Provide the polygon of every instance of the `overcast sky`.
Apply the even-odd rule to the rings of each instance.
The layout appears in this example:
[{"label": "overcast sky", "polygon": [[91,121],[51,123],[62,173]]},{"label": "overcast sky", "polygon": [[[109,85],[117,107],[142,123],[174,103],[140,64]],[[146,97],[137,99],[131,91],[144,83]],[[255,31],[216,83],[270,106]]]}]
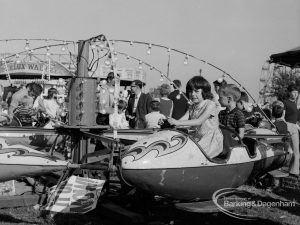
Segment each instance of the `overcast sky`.
[{"label": "overcast sky", "polygon": [[[261,73],[261,67],[271,54],[285,51],[300,45],[300,0],[125,0],[15,0],[0,0],[1,5],[0,22],[1,26],[0,39],[19,38],[51,38],[76,41],[100,34],[105,34],[110,39],[136,40],[165,45],[194,55],[216,65],[231,74],[257,99],[259,88],[259,80]],[[171,79],[181,79],[184,83],[193,76],[198,74],[202,64],[191,61],[187,66],[183,65],[184,56],[172,53],[170,75]],[[138,47],[131,53],[147,61],[148,56],[150,63],[155,63],[166,72],[167,52],[153,49],[151,56],[146,55],[146,47]],[[148,87],[159,85],[159,75],[147,70]],[[222,75],[217,71],[204,70],[204,74],[211,82]],[[0,43],[0,53],[3,49],[3,43]],[[133,62],[132,67],[136,66]]]}]

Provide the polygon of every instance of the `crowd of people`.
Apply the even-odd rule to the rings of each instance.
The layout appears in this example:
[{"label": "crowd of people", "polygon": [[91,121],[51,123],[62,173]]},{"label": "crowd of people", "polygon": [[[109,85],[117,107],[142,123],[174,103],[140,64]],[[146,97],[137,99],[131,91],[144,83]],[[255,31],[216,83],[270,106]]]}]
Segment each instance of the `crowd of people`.
[{"label": "crowd of people", "polygon": [[[142,92],[143,84],[140,80],[133,81],[130,88],[130,95],[126,98],[119,101],[117,115],[114,115],[113,110],[106,110],[107,114],[113,113],[109,117],[109,124],[116,129],[139,128],[160,128],[167,121],[170,125],[191,127],[192,132],[190,133],[203,149],[209,158],[217,157],[223,151],[223,135],[219,126],[221,124],[232,130],[239,139],[243,139],[245,133],[245,129],[256,127],[261,127],[275,130],[280,134],[291,134],[291,152],[293,156],[289,170],[289,175],[299,177],[299,126],[297,125],[299,113],[295,101],[298,96],[298,88],[292,85],[288,88],[289,94],[289,98],[282,102],[277,100],[268,108],[261,108],[249,103],[249,99],[247,93],[241,90],[234,84],[229,84],[223,79],[219,79],[213,82],[213,87],[203,76],[196,76],[189,80],[186,86],[186,94],[181,89],[181,82],[175,79],[172,84],[175,90],[171,91],[171,86],[167,84],[162,84],[159,89],[160,91],[160,96],[153,96]],[[107,91],[109,96],[114,94]],[[101,109],[98,114],[101,116]],[[112,109],[113,104],[109,105]]]},{"label": "crowd of people", "polygon": [[36,124],[40,123],[39,118],[47,119],[47,122],[51,123],[55,120],[60,121],[66,116],[65,107],[63,104],[63,99],[58,97],[58,92],[56,88],[49,88],[47,96],[43,97],[42,95],[43,91],[43,87],[39,84],[35,83],[28,83],[27,85],[21,86],[13,91],[12,93],[4,93],[4,89],[1,85],[0,90],[1,90],[0,119],[1,124],[4,125],[8,124],[16,126],[32,126]]},{"label": "crowd of people", "polygon": [[[219,79],[213,82],[213,86],[202,76],[193,76],[186,85],[186,93],[183,92],[180,80],[174,80],[172,84],[162,84],[159,89],[160,93],[156,96],[152,96],[148,93],[143,93],[143,81],[135,80],[131,83],[130,90],[124,91],[118,102],[114,101],[115,97],[114,88],[114,73],[109,73],[105,82],[100,83],[97,93],[97,114],[96,123],[100,125],[110,125],[113,129],[160,128],[166,123],[170,125],[190,127],[190,133],[203,149],[208,157],[217,157],[223,150],[223,135],[220,129],[221,124],[232,130],[239,140],[243,139],[247,126],[269,125],[269,129],[274,128],[281,134],[291,134],[291,147],[293,155],[289,170],[291,176],[299,177],[299,128],[298,124],[299,116],[299,111],[295,102],[298,97],[298,88],[293,85],[288,86],[289,98],[284,101],[274,101],[270,108],[261,109],[250,104],[247,93],[241,90],[234,84],[229,84],[223,79]],[[41,85],[34,83],[29,83],[10,95],[9,101],[2,99],[0,118],[1,124],[11,124],[15,118],[24,126],[30,126],[38,121],[33,119],[40,113],[52,120],[61,120],[65,113],[63,109],[63,104],[58,98],[58,91],[54,88],[48,89],[47,97],[41,97],[43,90]],[[1,96],[4,96],[3,87],[0,87]],[[114,103],[117,103],[117,111],[114,110]],[[264,118],[263,114],[270,118]]]}]

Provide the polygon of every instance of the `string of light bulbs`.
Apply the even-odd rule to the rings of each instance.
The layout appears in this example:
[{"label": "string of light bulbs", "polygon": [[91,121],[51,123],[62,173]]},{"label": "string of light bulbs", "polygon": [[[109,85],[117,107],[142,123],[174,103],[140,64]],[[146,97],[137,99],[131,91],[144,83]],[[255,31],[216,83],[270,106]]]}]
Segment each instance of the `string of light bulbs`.
[{"label": "string of light bulbs", "polygon": [[[74,62],[73,57],[76,53],[76,43],[78,42],[67,40],[56,39],[42,38],[16,38],[14,39],[1,39],[0,42],[19,41],[25,41],[25,45],[24,47],[25,51],[15,54],[9,55],[3,58],[8,58],[12,56],[15,56],[16,58],[16,62],[19,63],[20,63],[20,54],[29,53],[33,54],[34,52],[35,51],[45,47],[44,46],[42,47],[31,48],[30,46],[30,42],[33,41],[46,41],[47,51],[46,55],[49,56],[51,55],[50,48],[50,47],[54,47],[61,46],[61,51],[66,52],[66,51],[69,53],[70,61],[74,67],[75,68],[77,67],[76,62]],[[69,46],[71,43],[74,49],[73,48],[74,55],[72,52],[69,47]],[[60,42],[60,44],[53,44],[49,45],[49,42]]]},{"label": "string of light bulbs", "polygon": [[[119,54],[125,57],[127,60],[132,59],[138,62],[139,66],[138,68],[141,70],[142,69],[142,65],[144,65],[148,66],[150,70],[153,70],[159,73],[161,77],[160,80],[162,83],[164,79],[165,79],[169,81],[171,85],[173,85],[175,89],[179,90],[179,96],[182,94],[186,100],[190,101],[189,100],[188,97],[180,90],[178,86],[171,81],[172,80],[161,71],[163,70],[161,70],[147,62],[144,61],[139,58],[133,56],[123,52],[115,51],[114,52],[112,55],[114,56],[117,54]],[[107,59],[106,63],[104,63],[108,66],[112,65],[112,63],[110,61],[113,59],[109,60]],[[103,49],[105,49],[109,50],[109,49],[104,47]],[[179,97],[177,96],[177,98],[181,98]]]},{"label": "string of light bulbs", "polygon": [[[9,82],[11,82],[11,78],[7,64],[8,60],[9,60],[14,57],[16,58],[16,63],[20,62],[20,55],[26,53],[28,57],[28,55],[33,54],[33,52],[40,49],[45,49],[46,47],[46,52],[48,67],[48,76],[46,79],[49,81],[51,78],[50,71],[51,73],[51,60],[55,61],[51,58],[50,48],[53,47],[61,46],[65,46],[69,45],[64,43],[62,44],[55,44],[37,47],[29,50],[29,51],[26,50],[24,51],[9,55],[1,59],[2,62],[4,63],[6,71],[6,77]],[[43,65],[42,80],[42,82],[45,78],[45,65]],[[69,70],[69,73],[70,71],[73,75],[72,71]],[[70,51],[70,57],[72,53]]]},{"label": "string of light bulbs", "polygon": [[142,60],[138,58],[122,52],[116,51],[117,53],[126,57],[126,59],[132,59],[138,62],[139,64],[139,69],[143,69],[140,66],[144,64],[144,65],[148,66],[150,70],[153,70],[159,73],[161,77],[160,80],[162,83],[164,80],[164,79],[168,80],[171,85],[173,85],[174,88],[180,92],[176,98],[180,98],[181,94],[182,94],[187,101],[190,101],[187,96],[183,93],[177,85],[172,82],[172,80],[159,69],[156,67],[152,65],[147,62],[143,61]]},{"label": "string of light bulbs", "polygon": [[43,38],[17,38],[13,39],[0,39],[0,42],[18,41],[25,41],[25,44],[24,49],[27,51],[31,50],[30,49],[30,42],[33,41],[45,41],[47,44],[48,46],[48,42],[62,42],[63,44],[61,50],[64,51],[65,51],[67,47],[66,46],[71,43],[73,44],[77,43],[76,42],[68,40],[53,39]]},{"label": "string of light bulbs", "polygon": [[[187,65],[190,58],[192,58],[203,63],[203,69],[208,65],[217,70],[221,72],[223,77],[226,75],[228,77],[232,80],[239,85],[239,87],[245,91],[251,99],[255,102],[255,100],[245,87],[240,84],[235,78],[225,71],[217,66],[205,60],[199,58],[191,54],[172,48],[163,45],[150,43],[139,41],[119,40],[113,39],[115,40],[106,40],[105,36],[103,35],[99,35],[91,38],[88,40],[92,40],[95,46],[97,41],[101,41],[101,45],[105,47],[105,42],[109,43],[111,42],[113,46],[116,42],[119,42],[128,43],[132,46],[135,44],[147,45],[148,46],[147,53],[148,55],[151,54],[151,50],[153,46],[166,49],[169,54],[172,51],[181,54],[185,55],[184,61],[184,65]],[[143,61],[139,60],[139,68],[141,68]]]},{"label": "string of light bulbs", "polygon": [[225,71],[219,67],[205,60],[199,58],[193,55],[183,51],[168,47],[168,46],[161,45],[159,44],[149,43],[141,41],[123,40],[118,39],[114,39],[112,40],[108,40],[111,41],[113,43],[119,42],[128,43],[132,46],[135,44],[145,45],[148,46],[146,53],[149,55],[151,54],[151,51],[153,47],[157,47],[166,49],[169,54],[172,51],[181,54],[185,55],[183,63],[184,65],[188,65],[188,61],[191,57],[192,58],[203,63],[203,67],[204,69],[206,65],[208,65],[217,70],[221,72],[232,80],[239,85],[239,87],[245,91],[251,99],[255,102],[255,100],[252,96],[247,90],[244,86],[242,86],[240,82],[238,82],[235,78]]}]

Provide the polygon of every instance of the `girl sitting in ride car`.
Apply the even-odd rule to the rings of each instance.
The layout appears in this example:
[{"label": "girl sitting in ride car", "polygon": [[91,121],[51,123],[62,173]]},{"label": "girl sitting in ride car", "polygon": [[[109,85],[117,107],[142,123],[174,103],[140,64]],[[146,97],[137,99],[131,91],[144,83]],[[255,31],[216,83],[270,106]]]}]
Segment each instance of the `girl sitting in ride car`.
[{"label": "girl sitting in ride car", "polygon": [[171,125],[182,126],[191,126],[195,130],[192,135],[202,148],[206,152],[207,156],[212,158],[218,156],[222,152],[223,148],[223,136],[219,127],[218,112],[219,114],[218,105],[213,100],[213,96],[211,92],[211,87],[208,81],[201,76],[196,76],[188,81],[187,86],[187,93],[193,104],[184,116],[179,120],[169,118],[168,121]]}]

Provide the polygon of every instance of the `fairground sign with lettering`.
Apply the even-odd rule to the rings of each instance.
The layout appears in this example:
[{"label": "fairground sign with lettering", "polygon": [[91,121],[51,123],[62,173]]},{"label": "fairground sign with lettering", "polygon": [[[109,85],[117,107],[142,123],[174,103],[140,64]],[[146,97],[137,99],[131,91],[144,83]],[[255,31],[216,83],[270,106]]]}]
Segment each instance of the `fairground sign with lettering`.
[{"label": "fairground sign with lettering", "polygon": [[9,72],[9,75],[37,75],[44,76],[46,80],[49,75],[53,77],[71,77],[73,76],[71,72],[58,62],[51,60],[50,63],[46,61],[41,61],[37,59],[39,58],[33,58],[33,56],[31,60],[30,60],[26,58],[26,59],[19,61],[14,61],[0,62],[0,76],[7,75]]}]

